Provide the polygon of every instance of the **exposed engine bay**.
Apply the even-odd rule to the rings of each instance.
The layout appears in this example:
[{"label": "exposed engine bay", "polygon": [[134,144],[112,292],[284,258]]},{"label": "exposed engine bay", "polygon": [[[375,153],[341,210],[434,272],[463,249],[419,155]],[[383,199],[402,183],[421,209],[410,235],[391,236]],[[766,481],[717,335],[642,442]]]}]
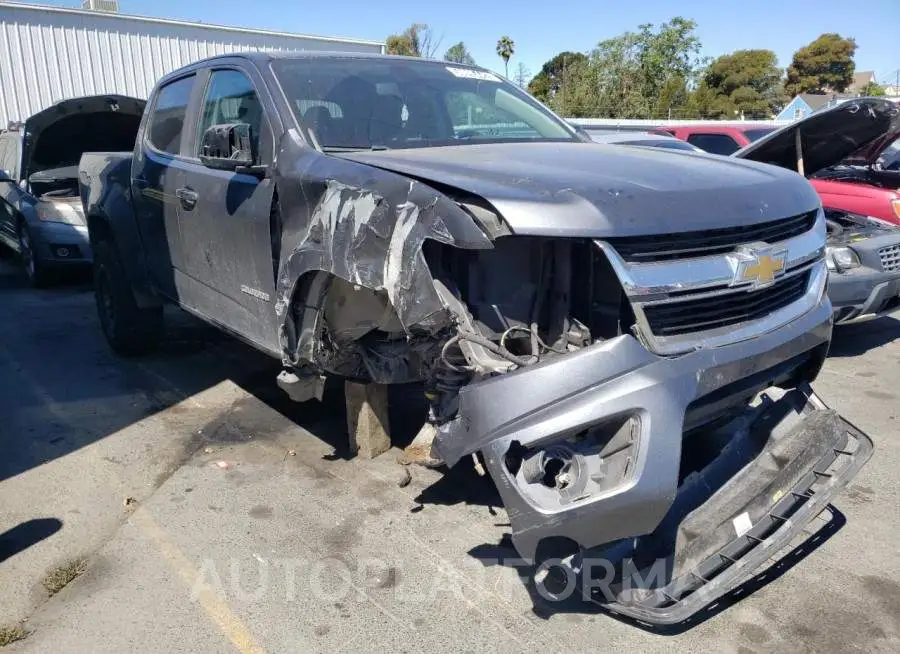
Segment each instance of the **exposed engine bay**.
[{"label": "exposed engine bay", "polygon": [[845,211],[825,208],[825,212],[828,242],[832,243],[857,242],[864,239],[893,233],[897,233],[897,227],[876,219],[851,213]]},{"label": "exposed engine bay", "polygon": [[458,411],[457,394],[462,385],[569,354],[594,343],[631,332],[636,318],[609,261],[591,240],[530,237],[502,237],[488,250],[462,250],[431,241],[424,244],[424,255],[434,278],[435,288],[448,313],[446,325],[435,333],[406,334],[385,294],[334,278],[321,290],[325,297],[319,325],[321,340],[316,352],[323,370],[346,377],[382,383],[426,382],[426,395],[432,399],[430,421],[440,423],[452,419]]},{"label": "exposed engine bay", "polygon": [[838,165],[826,169],[814,175],[814,179],[845,182],[856,182],[893,190],[900,189],[900,171],[879,170],[866,166]]}]

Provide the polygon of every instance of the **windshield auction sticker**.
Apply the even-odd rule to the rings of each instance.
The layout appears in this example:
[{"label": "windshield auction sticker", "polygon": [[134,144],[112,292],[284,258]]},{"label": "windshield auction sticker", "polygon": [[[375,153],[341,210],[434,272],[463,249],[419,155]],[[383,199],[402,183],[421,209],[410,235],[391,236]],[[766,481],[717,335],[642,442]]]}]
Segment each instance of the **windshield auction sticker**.
[{"label": "windshield auction sticker", "polygon": [[485,81],[500,82],[501,80],[495,75],[489,72],[464,68],[448,67],[445,69],[457,77]]}]

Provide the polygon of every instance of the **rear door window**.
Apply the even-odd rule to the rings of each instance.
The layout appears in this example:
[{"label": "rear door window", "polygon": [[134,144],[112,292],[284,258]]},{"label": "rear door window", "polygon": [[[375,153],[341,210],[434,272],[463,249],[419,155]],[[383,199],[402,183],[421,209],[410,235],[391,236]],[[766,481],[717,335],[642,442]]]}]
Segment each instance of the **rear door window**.
[{"label": "rear door window", "polygon": [[186,115],[195,77],[195,74],[167,84],[161,88],[158,94],[150,120],[148,131],[148,139],[153,147],[165,153],[176,155],[180,153]]},{"label": "rear door window", "polygon": [[731,137],[725,134],[695,133],[687,137],[688,143],[696,146],[709,153],[721,155],[729,155],[738,150],[741,146]]}]

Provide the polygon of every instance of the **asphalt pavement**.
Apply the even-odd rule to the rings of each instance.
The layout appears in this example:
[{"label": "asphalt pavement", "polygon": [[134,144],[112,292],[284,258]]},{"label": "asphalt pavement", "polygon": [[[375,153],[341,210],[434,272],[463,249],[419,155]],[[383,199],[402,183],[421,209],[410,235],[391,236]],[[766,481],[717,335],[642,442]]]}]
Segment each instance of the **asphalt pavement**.
[{"label": "asphalt pavement", "polygon": [[[330,391],[322,404],[292,405],[274,385],[278,363],[175,310],[168,312],[169,336],[161,352],[139,360],[119,360],[108,349],[96,321],[91,290],[85,278],[50,290],[31,291],[9,259],[0,262],[0,626],[23,622],[29,637],[7,647],[16,652],[411,652],[654,651],[739,652],[900,651],[900,321],[892,318],[837,329],[830,359],[815,386],[821,397],[875,440],[875,456],[835,503],[812,541],[774,566],[767,577],[712,607],[688,627],[660,632],[612,617],[590,600],[550,605],[529,586],[509,544],[507,519],[492,485],[465,463],[446,473],[415,468],[407,485],[392,452],[368,462],[349,456],[341,393]],[[417,399],[400,388],[392,396],[392,417],[400,439],[410,432]],[[50,573],[84,561],[84,573],[52,596],[43,583]]]}]

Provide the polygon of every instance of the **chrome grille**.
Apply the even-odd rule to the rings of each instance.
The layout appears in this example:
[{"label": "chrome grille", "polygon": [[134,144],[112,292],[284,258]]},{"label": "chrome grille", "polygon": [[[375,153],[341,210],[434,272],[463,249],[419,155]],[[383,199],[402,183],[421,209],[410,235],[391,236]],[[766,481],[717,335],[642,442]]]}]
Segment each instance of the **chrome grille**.
[{"label": "chrome grille", "polygon": [[885,272],[891,272],[900,270],[900,244],[882,248],[878,251],[881,261],[882,267]]},{"label": "chrome grille", "polygon": [[[680,244],[677,248],[666,242],[645,257],[625,247],[621,239],[596,241],[618,277],[634,315],[636,332],[650,351],[665,355],[674,355],[700,348],[716,347],[742,341],[773,330],[803,315],[817,306],[825,291],[827,272],[824,260],[826,231],[824,213],[820,210],[750,227],[757,236],[774,225],[790,226],[788,230],[767,233],[769,240],[745,241],[749,232],[743,227],[712,231],[726,238],[701,243],[711,235],[704,231],[678,235]],[[774,244],[783,259],[783,274],[777,275],[774,283],[760,283],[759,279],[735,279],[744,256],[771,251]],[[646,244],[654,240],[648,237],[640,239]]]},{"label": "chrome grille", "polygon": [[688,299],[644,306],[644,314],[653,333],[658,336],[671,336],[722,328],[762,318],[800,299],[808,287],[810,272],[806,271],[780,280],[769,287],[754,291],[738,290],[729,290],[697,299]]},{"label": "chrome grille", "polygon": [[625,261],[640,263],[705,256],[730,252],[738,246],[753,242],[764,242],[773,244],[795,237],[812,229],[816,219],[816,210],[798,216],[744,226],[679,233],[674,233],[636,237],[626,237],[609,239],[609,243]]}]

